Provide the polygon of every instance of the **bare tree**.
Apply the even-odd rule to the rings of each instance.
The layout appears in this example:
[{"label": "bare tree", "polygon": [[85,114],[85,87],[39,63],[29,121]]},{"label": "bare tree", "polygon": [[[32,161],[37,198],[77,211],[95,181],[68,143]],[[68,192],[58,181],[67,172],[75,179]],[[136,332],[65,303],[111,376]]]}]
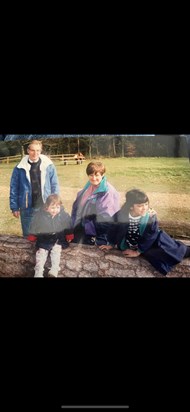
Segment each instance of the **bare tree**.
[{"label": "bare tree", "polygon": [[115,157],[117,156],[116,151],[115,141],[115,137],[113,135],[112,140],[113,154],[114,158]]},{"label": "bare tree", "polygon": [[93,157],[92,156],[92,137],[89,137],[89,158]]},{"label": "bare tree", "polygon": [[123,135],[121,138],[121,156],[124,157],[125,155],[125,138]]}]

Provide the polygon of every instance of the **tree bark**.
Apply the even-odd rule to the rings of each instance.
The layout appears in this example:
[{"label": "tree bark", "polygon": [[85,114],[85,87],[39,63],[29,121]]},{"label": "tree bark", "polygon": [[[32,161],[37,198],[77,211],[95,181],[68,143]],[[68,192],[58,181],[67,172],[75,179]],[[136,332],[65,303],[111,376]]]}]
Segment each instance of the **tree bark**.
[{"label": "tree bark", "polygon": [[[62,251],[60,267],[59,277],[108,277],[133,277],[137,278],[142,277],[164,277],[159,273],[142,256],[135,258],[127,258],[121,254],[121,252],[115,249],[108,252],[102,251],[95,246],[79,245],[71,243],[68,248]],[[34,277],[35,255],[35,245],[20,237],[12,236],[6,236],[0,235],[0,277]],[[190,277],[190,259],[185,259],[181,263],[175,266],[166,277]],[[44,277],[48,277],[48,271],[50,267],[50,260],[49,257],[45,266]]]}]

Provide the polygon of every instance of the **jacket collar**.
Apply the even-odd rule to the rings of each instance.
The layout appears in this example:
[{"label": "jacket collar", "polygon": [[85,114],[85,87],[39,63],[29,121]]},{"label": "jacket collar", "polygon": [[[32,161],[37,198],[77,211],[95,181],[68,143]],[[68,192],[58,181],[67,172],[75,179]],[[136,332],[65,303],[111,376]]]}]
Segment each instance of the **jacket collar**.
[{"label": "jacket collar", "polygon": [[140,235],[141,235],[143,234],[147,224],[150,216],[148,212],[147,212],[145,216],[142,216],[141,220],[140,221],[140,226],[139,231],[140,229]]},{"label": "jacket collar", "polygon": [[[108,191],[108,187],[106,175],[105,177],[104,175],[100,183],[100,184],[97,189],[93,192],[93,195],[101,192],[106,192]],[[92,184],[88,181],[85,186],[82,192],[83,192]]]},{"label": "jacket collar", "polygon": [[[30,155],[26,155],[26,157],[25,155],[17,166],[17,168],[21,169],[30,170],[31,166],[28,162],[29,156]],[[41,170],[41,166],[46,167],[50,165],[51,164],[53,164],[51,160],[45,155],[42,155],[41,153],[40,157],[41,161],[42,161],[40,167]]]}]

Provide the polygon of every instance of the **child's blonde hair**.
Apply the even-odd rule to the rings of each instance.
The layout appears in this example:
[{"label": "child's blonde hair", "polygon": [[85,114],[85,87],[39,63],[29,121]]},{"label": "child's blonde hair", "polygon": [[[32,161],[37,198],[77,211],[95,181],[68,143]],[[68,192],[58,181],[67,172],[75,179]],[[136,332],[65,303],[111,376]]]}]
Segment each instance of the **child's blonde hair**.
[{"label": "child's blonde hair", "polygon": [[44,207],[45,209],[49,209],[47,208],[52,204],[57,204],[61,206],[62,205],[62,201],[59,195],[55,194],[51,194],[51,196],[50,194],[46,200]]}]

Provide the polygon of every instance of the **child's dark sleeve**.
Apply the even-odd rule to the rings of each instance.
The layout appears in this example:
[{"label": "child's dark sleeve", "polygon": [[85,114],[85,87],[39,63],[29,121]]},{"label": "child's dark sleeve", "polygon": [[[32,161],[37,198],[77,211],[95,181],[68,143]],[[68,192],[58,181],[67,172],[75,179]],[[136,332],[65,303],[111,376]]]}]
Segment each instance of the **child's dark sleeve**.
[{"label": "child's dark sleeve", "polygon": [[151,248],[151,247],[157,238],[158,236],[159,231],[158,222],[156,215],[150,217],[149,221],[142,236],[140,238],[138,245],[138,251],[142,253],[146,251]]},{"label": "child's dark sleeve", "polygon": [[64,250],[66,248],[69,246],[69,241],[73,240],[74,238],[74,236],[72,222],[70,215],[66,212],[65,212],[63,208],[62,213],[62,226],[63,230],[59,233],[58,238],[58,244],[60,244]]},{"label": "child's dark sleeve", "polygon": [[73,227],[71,217],[72,216],[68,215],[70,214],[64,211],[64,231],[65,235],[69,235],[73,234]]},{"label": "child's dark sleeve", "polygon": [[37,211],[33,216],[30,224],[29,231],[29,235],[27,236],[27,240],[29,240],[31,242],[36,242],[37,238],[38,229],[39,221],[39,214]]}]

